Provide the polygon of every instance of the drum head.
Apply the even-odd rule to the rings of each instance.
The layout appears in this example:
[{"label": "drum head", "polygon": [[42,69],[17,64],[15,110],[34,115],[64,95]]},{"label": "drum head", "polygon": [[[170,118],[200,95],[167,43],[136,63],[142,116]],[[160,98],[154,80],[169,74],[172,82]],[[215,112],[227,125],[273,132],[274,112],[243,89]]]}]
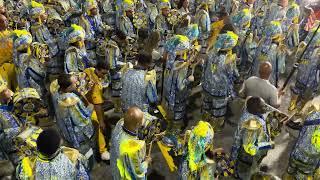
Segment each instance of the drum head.
[{"label": "drum head", "polygon": [[44,107],[40,99],[40,97],[36,90],[32,88],[25,88],[18,91],[18,92],[14,94],[13,100],[14,104],[14,112],[17,116],[25,118],[25,117],[30,116],[31,116],[36,113],[42,108]]}]

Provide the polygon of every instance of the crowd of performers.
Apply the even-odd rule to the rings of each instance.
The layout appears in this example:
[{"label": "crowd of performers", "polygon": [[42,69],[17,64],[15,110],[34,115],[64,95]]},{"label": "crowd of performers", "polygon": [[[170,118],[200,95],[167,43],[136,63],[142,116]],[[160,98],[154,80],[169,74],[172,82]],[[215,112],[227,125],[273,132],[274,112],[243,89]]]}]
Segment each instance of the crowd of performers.
[{"label": "crowd of performers", "polygon": [[[275,179],[272,174],[265,173],[259,164],[269,151],[278,145],[273,142],[283,129],[299,131],[295,146],[291,149],[289,164],[280,164],[288,167],[281,178],[289,180],[320,179],[320,98],[319,94],[320,62],[320,23],[316,20],[319,3],[310,4],[296,0],[134,0],[1,0],[0,8],[0,178],[35,179],[90,179],[90,172],[98,161],[110,161],[111,174],[108,178],[117,180],[146,179],[152,160],[151,156],[152,148],[157,144],[170,170],[177,171],[178,179]],[[230,113],[229,107],[237,98],[246,101],[236,124],[233,144],[230,150],[214,147],[214,132],[221,133]],[[285,92],[292,92],[287,114],[278,110]],[[200,115],[191,119],[187,111],[196,111],[195,107],[188,107],[191,101],[201,102]],[[110,112],[120,117],[116,123],[111,123]],[[194,127],[187,126],[191,120],[197,122]]]}]

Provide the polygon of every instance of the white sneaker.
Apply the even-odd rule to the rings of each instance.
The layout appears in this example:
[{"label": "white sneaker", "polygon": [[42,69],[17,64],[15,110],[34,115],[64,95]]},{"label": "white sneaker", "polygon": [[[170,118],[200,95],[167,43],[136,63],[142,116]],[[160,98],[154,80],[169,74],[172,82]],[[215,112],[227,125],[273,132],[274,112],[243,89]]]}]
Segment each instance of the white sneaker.
[{"label": "white sneaker", "polygon": [[110,153],[107,151],[103,152],[101,155],[101,159],[104,161],[110,160]]}]

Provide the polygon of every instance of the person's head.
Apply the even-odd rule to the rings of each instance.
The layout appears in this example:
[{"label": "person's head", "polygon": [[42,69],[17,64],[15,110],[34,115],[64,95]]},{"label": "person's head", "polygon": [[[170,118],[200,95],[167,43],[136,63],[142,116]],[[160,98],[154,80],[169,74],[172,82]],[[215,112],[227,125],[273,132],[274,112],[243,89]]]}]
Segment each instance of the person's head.
[{"label": "person's head", "polygon": [[288,0],[278,0],[278,5],[284,8],[288,6]]},{"label": "person's head", "polygon": [[107,63],[103,62],[98,62],[98,64],[96,66],[95,70],[95,74],[100,78],[106,77],[105,76],[108,72],[108,70],[109,68]]},{"label": "person's head", "polygon": [[166,7],[167,8],[162,8],[161,11],[162,15],[166,17],[168,17],[169,13],[170,13],[170,9]]},{"label": "person's head", "polygon": [[82,27],[75,24],[72,24],[68,31],[68,41],[71,46],[76,46],[74,47],[82,48],[84,45],[85,32],[83,28]]},{"label": "person's head", "polygon": [[13,45],[17,52],[22,53],[28,52],[29,49],[32,42],[32,35],[26,30],[14,30],[13,33],[13,40],[14,44]]},{"label": "person's head", "polygon": [[122,3],[122,8],[125,16],[126,15],[127,17],[131,17],[129,18],[133,17],[134,9],[134,2],[131,0],[123,0]]},{"label": "person's head", "polygon": [[138,33],[139,39],[143,40],[148,38],[149,34],[149,30],[145,28],[144,28],[140,30],[139,31]]},{"label": "person's head", "polygon": [[137,132],[140,126],[141,127],[143,124],[144,118],[144,114],[139,108],[134,106],[135,107],[130,107],[127,111],[124,116],[124,127],[129,130],[133,132]]},{"label": "person's head", "polygon": [[44,7],[43,4],[39,3],[35,1],[31,1],[29,13],[32,19],[37,22],[42,23],[46,21],[47,19],[47,15]]},{"label": "person's head", "polygon": [[9,104],[13,99],[13,95],[14,93],[8,88],[6,87],[2,89],[0,93],[0,103],[3,104]]},{"label": "person's head", "polygon": [[43,130],[39,135],[36,141],[37,147],[38,152],[46,158],[54,158],[51,156],[54,156],[59,149],[61,144],[61,138],[59,134],[55,129],[51,128],[49,129]]},{"label": "person's head", "polygon": [[6,7],[4,6],[0,6],[0,14],[5,15],[6,15]]},{"label": "person's head", "polygon": [[6,17],[2,14],[0,14],[0,31],[3,31],[7,29],[8,27],[8,21]]},{"label": "person's head", "polygon": [[246,0],[247,4],[254,4],[255,0],[247,0],[247,2]]},{"label": "person's head", "polygon": [[259,97],[249,97],[246,104],[247,110],[250,113],[255,115],[259,115],[264,113],[264,103],[263,99],[262,99]]},{"label": "person's head", "polygon": [[185,10],[186,9],[189,7],[189,0],[180,0],[178,4],[178,9],[182,8],[182,6]]},{"label": "person's head", "polygon": [[262,62],[260,65],[259,70],[259,74],[260,78],[267,80],[268,80],[272,72],[272,67],[271,63],[266,61],[267,62]]},{"label": "person's head", "polygon": [[140,53],[137,58],[138,62],[138,66],[139,65],[145,68],[149,68],[149,67],[152,63],[152,56],[148,54],[144,53]]},{"label": "person's head", "polygon": [[77,80],[77,79],[74,75],[68,74],[61,74],[58,78],[58,82],[60,89],[60,91],[67,92],[72,92],[76,90]]},{"label": "person's head", "polygon": [[126,37],[127,38],[125,33],[122,31],[118,29],[116,29],[115,32],[116,37],[121,41],[126,41]]}]

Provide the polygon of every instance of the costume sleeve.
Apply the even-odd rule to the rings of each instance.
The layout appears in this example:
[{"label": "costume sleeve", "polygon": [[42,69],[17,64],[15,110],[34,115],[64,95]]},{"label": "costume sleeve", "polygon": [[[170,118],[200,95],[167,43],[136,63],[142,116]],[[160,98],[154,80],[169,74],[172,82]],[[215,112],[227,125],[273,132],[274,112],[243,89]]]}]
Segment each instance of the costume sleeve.
[{"label": "costume sleeve", "polygon": [[71,109],[72,117],[76,117],[72,119],[73,123],[78,126],[84,126],[88,125],[91,120],[91,115],[93,111],[94,110],[92,110],[88,108],[80,101]]},{"label": "costume sleeve", "polygon": [[185,69],[185,66],[184,68],[178,71],[177,74],[178,78],[177,76],[177,87],[179,91],[181,91],[186,88],[186,85],[187,87],[190,83],[187,79],[187,69]]},{"label": "costume sleeve", "polygon": [[78,68],[77,55],[75,51],[70,51],[66,53],[65,62],[64,61],[65,65],[64,64],[65,68],[65,73],[70,74],[68,73],[74,72],[78,72],[79,70]]},{"label": "costume sleeve", "polygon": [[76,171],[76,179],[81,180],[89,180],[90,178],[89,173],[87,171],[83,162],[79,160],[77,164]]},{"label": "costume sleeve", "polygon": [[231,156],[230,154],[231,160],[236,160],[238,155],[239,150],[241,146],[241,140],[242,136],[241,133],[241,129],[238,125],[238,127],[235,133],[234,138],[234,142],[231,149]]},{"label": "costume sleeve", "polygon": [[157,91],[155,83],[154,85],[151,81],[146,82],[148,83],[147,86],[147,95],[149,102],[154,103],[156,103],[158,99],[157,95]]},{"label": "costume sleeve", "polygon": [[129,34],[129,33],[127,29],[125,19],[122,17],[120,17],[120,31],[122,31],[127,37]]}]

